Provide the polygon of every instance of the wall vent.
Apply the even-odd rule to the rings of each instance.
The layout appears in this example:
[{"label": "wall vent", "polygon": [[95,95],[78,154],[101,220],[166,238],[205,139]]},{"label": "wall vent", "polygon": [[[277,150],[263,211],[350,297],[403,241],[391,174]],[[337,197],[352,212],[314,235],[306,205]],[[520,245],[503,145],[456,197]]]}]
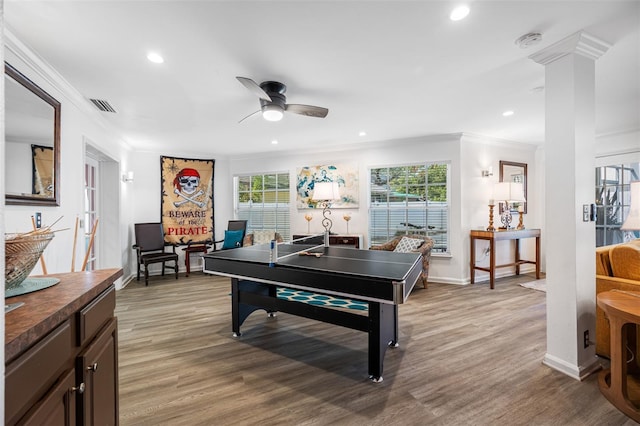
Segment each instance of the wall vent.
[{"label": "wall vent", "polygon": [[116,113],[115,109],[110,105],[108,101],[104,100],[94,99],[90,99],[90,100],[94,105],[97,109],[103,112],[107,112]]}]

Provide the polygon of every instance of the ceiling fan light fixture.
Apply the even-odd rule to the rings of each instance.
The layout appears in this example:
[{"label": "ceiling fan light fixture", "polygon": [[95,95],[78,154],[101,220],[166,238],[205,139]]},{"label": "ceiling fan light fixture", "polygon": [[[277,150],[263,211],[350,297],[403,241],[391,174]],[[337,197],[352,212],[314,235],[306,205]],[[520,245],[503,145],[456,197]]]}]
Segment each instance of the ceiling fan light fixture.
[{"label": "ceiling fan light fixture", "polygon": [[449,16],[452,21],[459,21],[467,17],[470,11],[469,7],[466,5],[459,5],[459,6],[452,10],[452,11]]},{"label": "ceiling fan light fixture", "polygon": [[283,117],[283,109],[276,105],[265,105],[262,110],[262,114],[264,119],[268,121],[280,121]]}]

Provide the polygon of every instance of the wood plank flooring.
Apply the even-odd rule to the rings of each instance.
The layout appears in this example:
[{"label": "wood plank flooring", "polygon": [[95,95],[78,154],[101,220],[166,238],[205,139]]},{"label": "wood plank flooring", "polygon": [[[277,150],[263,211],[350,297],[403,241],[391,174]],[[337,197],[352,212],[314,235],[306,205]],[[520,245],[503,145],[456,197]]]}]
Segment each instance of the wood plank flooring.
[{"label": "wood plank flooring", "polygon": [[367,379],[367,338],[365,333],[284,314],[269,319],[261,310],[252,314],[243,325],[241,338],[231,337],[229,279],[194,273],[188,278],[152,277],[148,287],[134,281],[118,293],[116,312],[119,321],[120,425],[564,425],[627,425],[636,424],[615,408],[598,392],[596,373],[581,383],[541,364],[546,348],[545,294],[516,284],[534,279],[527,275],[496,280],[496,290],[490,290],[487,283],[464,286],[430,283],[429,289],[416,288],[406,304],[400,306],[400,347],[386,351],[383,383],[375,384]]}]

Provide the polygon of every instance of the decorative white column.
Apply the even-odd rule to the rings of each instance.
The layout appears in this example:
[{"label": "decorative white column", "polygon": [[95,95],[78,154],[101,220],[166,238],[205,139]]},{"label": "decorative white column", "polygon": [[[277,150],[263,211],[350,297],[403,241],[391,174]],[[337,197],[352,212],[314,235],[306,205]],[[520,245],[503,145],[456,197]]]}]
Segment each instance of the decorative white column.
[{"label": "decorative white column", "polygon": [[577,379],[583,379],[598,367],[594,345],[584,346],[586,331],[591,341],[595,340],[595,222],[583,222],[582,205],[594,203],[595,176],[595,61],[607,51],[610,45],[581,31],[530,56],[532,60],[545,66],[545,228],[541,238],[546,238],[547,324],[547,350],[543,363]]}]

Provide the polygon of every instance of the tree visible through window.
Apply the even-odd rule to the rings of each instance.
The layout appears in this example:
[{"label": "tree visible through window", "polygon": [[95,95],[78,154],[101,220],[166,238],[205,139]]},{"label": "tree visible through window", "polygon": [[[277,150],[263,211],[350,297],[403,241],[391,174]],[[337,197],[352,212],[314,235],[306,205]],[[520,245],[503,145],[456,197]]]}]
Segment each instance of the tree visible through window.
[{"label": "tree visible through window", "polygon": [[387,241],[398,235],[413,234],[430,236],[435,242],[433,253],[449,253],[449,163],[428,163],[404,166],[376,168],[370,170],[370,192],[369,233],[372,244],[379,244]]},{"label": "tree visible through window", "polygon": [[264,229],[275,230],[285,239],[290,239],[290,215],[289,206],[290,198],[288,173],[272,173],[268,174],[253,174],[237,176],[235,180],[236,204],[236,214],[238,219],[248,219],[247,232]]}]

